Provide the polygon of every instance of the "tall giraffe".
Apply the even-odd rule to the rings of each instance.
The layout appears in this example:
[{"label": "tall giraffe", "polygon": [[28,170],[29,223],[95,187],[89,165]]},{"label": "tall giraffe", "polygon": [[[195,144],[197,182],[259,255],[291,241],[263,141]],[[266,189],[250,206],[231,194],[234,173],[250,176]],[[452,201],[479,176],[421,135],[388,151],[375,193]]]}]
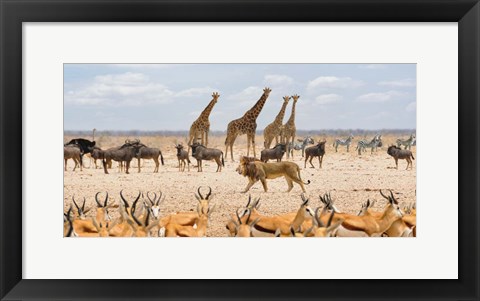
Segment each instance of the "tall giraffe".
[{"label": "tall giraffe", "polygon": [[290,141],[291,142],[293,146],[295,139],[296,133],[295,116],[295,112],[296,104],[300,96],[296,94],[292,96],[293,100],[291,115],[287,122],[282,128],[282,142],[286,143],[287,145],[287,158],[289,158],[289,149],[288,145]]},{"label": "tall giraffe", "polygon": [[207,106],[201,113],[199,117],[192,123],[189,133],[188,150],[193,140],[197,138],[200,133],[201,137],[201,142],[203,146],[208,146],[208,136],[210,125],[209,116],[220,95],[216,91],[212,95],[213,98]]},{"label": "tall giraffe", "polygon": [[278,136],[280,135],[286,108],[290,99],[290,96],[285,96],[284,98],[283,96],[284,101],[282,107],[280,111],[273,122],[268,125],[267,126],[264,131],[264,147],[265,149],[269,149],[274,138],[276,142],[277,145],[278,143]]},{"label": "tall giraffe", "polygon": [[231,159],[234,163],[233,154],[233,145],[238,135],[247,134],[247,156],[249,155],[250,143],[254,144],[253,145],[253,153],[254,157],[256,156],[255,147],[255,138],[257,123],[256,125],[256,120],[262,109],[271,91],[271,88],[265,88],[261,97],[252,108],[245,113],[241,118],[233,120],[228,124],[227,131],[227,136],[225,142],[226,148],[225,157],[227,157],[228,148],[230,147],[231,155]]}]

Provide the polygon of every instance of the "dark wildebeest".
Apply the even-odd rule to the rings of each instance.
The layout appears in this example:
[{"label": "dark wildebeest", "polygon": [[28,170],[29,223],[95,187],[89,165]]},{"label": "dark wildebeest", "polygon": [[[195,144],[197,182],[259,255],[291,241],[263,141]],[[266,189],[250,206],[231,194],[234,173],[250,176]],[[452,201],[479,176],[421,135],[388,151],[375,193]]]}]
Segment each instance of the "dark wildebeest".
[{"label": "dark wildebeest", "polygon": [[177,157],[179,164],[179,171],[184,171],[187,164],[188,161],[188,170],[189,172],[189,167],[190,163],[191,163],[189,159],[189,155],[188,151],[184,150],[182,144],[177,144],[179,145],[175,145],[175,147],[177,150]]},{"label": "dark wildebeest", "polygon": [[286,144],[280,143],[274,147],[270,149],[266,149],[261,151],[261,155],[260,160],[265,163],[269,161],[270,159],[275,160],[276,158],[277,162],[281,162],[282,158],[286,151]]},{"label": "dark wildebeest", "polygon": [[396,169],[398,169],[398,159],[403,159],[407,160],[407,168],[408,170],[409,164],[412,170],[413,168],[412,158],[413,160],[415,159],[413,156],[412,152],[409,150],[404,150],[394,145],[392,145],[388,147],[387,153],[394,158],[396,165]]},{"label": "dark wildebeest", "polygon": [[68,159],[72,159],[74,161],[75,165],[73,169],[74,172],[78,164],[79,166],[80,164],[80,169],[82,172],[82,168],[81,159],[82,153],[78,145],[68,145],[64,146],[64,153],[65,169],[63,170],[67,171],[67,163]]},{"label": "dark wildebeest", "polygon": [[86,154],[91,153],[92,150],[96,143],[95,141],[91,141],[86,139],[80,138],[76,138],[71,140],[67,143],[63,145],[65,146],[70,145],[78,145],[82,153],[81,156],[80,161],[81,167],[83,164],[83,155]]},{"label": "dark wildebeest", "polygon": [[126,143],[118,148],[112,148],[105,151],[104,154],[103,165],[105,174],[108,174],[107,167],[107,162],[113,160],[119,162],[122,169],[123,162],[125,162],[125,170],[128,175],[129,173],[129,169],[131,160],[136,157],[137,152],[140,147],[138,144]]},{"label": "dark wildebeest", "polygon": [[[97,169],[97,160],[103,160],[104,158],[104,150],[96,146],[95,146],[91,148],[91,158],[93,158],[95,166],[95,169]],[[111,161],[109,167],[110,169],[111,167]]]},{"label": "dark wildebeest", "polygon": [[192,149],[192,155],[196,160],[197,158],[198,172],[199,172],[203,171],[202,166],[202,160],[215,160],[217,164],[217,168],[216,172],[221,172],[222,166],[226,166],[224,164],[224,159],[223,152],[220,150],[211,148],[207,148],[204,146],[198,143],[194,143],[193,145],[189,145]]},{"label": "dark wildebeest", "polygon": [[313,164],[312,165],[312,160],[315,156],[319,158],[319,168],[322,168],[323,157],[325,153],[325,148],[326,140],[325,140],[318,142],[318,144],[317,145],[306,148],[305,153],[305,161],[304,168],[306,168],[306,163],[309,158],[309,162],[312,168],[315,168]]},{"label": "dark wildebeest", "polygon": [[138,172],[142,171],[141,170],[140,161],[142,159],[153,159],[156,165],[153,172],[156,173],[158,172],[160,163],[158,158],[160,157],[162,165],[164,165],[164,161],[163,156],[160,150],[161,149],[148,147],[142,143],[136,142],[132,144],[136,145],[139,147],[137,151],[136,156],[138,160]]}]

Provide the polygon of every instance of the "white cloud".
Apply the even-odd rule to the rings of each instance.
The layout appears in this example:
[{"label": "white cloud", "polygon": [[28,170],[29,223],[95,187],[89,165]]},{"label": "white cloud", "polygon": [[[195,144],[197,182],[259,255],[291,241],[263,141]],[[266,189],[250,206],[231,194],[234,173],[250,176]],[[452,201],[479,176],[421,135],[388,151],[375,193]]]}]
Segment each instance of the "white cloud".
[{"label": "white cloud", "polygon": [[281,86],[290,85],[294,82],[292,78],[288,76],[284,75],[273,74],[267,75],[265,75],[264,80],[267,86]]},{"label": "white cloud", "polygon": [[364,69],[374,69],[372,70],[379,69],[386,69],[387,67],[387,65],[383,64],[363,64],[359,66],[359,68]]},{"label": "white cloud", "polygon": [[406,111],[411,112],[416,111],[416,102],[412,102],[408,104],[406,108]]},{"label": "white cloud", "polygon": [[358,97],[357,96],[357,101],[362,102],[367,102],[378,103],[390,101],[392,98],[400,96],[404,96],[406,94],[396,91],[386,91],[388,92],[384,92],[370,93],[364,94]]},{"label": "white cloud", "polygon": [[174,96],[174,92],[169,89],[164,85],[150,81],[148,77],[141,73],[126,72],[121,74],[109,74],[96,76],[92,82],[80,87],[70,89],[65,95],[65,102],[78,105],[104,105],[127,106],[136,106],[148,104],[161,104],[171,102]]},{"label": "white cloud", "polygon": [[192,88],[180,91],[176,93],[175,94],[176,97],[186,97],[199,96],[210,95],[214,93],[212,92],[218,92],[218,89],[216,89],[212,88],[208,86],[206,87],[196,88]]},{"label": "white cloud", "polygon": [[315,98],[315,103],[318,104],[322,104],[320,105],[334,103],[340,101],[342,98],[343,97],[337,94],[322,94],[324,95],[320,95]]},{"label": "white cloud", "polygon": [[307,87],[308,90],[312,90],[316,88],[339,88],[343,89],[348,88],[357,88],[365,84],[360,80],[355,80],[349,77],[345,77],[341,78],[333,76],[322,76],[308,82]]},{"label": "white cloud", "polygon": [[383,111],[369,115],[368,114],[365,118],[365,120],[376,120],[388,117],[390,116],[390,113],[386,111]]},{"label": "white cloud", "polygon": [[256,86],[250,86],[237,93],[232,94],[227,97],[230,100],[242,103],[246,102],[254,104],[253,103],[253,102],[258,100],[261,96],[263,93],[263,88]]},{"label": "white cloud", "polygon": [[382,81],[378,83],[378,85],[391,87],[395,88],[410,87],[415,87],[416,85],[416,84],[415,80],[411,79],[401,79],[403,80],[386,81]]}]

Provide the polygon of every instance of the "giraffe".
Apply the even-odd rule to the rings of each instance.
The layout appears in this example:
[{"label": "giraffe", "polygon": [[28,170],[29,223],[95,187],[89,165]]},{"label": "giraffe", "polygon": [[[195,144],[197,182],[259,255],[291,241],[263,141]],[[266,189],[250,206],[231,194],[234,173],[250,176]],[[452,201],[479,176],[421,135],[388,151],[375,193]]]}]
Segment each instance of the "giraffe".
[{"label": "giraffe", "polygon": [[291,142],[293,146],[293,144],[295,140],[296,133],[295,118],[295,110],[296,104],[300,96],[296,94],[292,96],[293,100],[291,115],[287,122],[285,123],[281,129],[282,135],[282,143],[285,143],[287,146],[287,158],[289,158],[289,143]]},{"label": "giraffe", "polygon": [[277,145],[279,141],[278,137],[280,134],[281,128],[282,126],[286,108],[290,99],[290,96],[286,96],[282,98],[284,99],[284,101],[282,107],[280,111],[273,122],[268,125],[267,126],[264,131],[264,147],[265,149],[269,149],[274,138],[275,140]]},{"label": "giraffe", "polygon": [[[188,145],[190,146],[194,142],[193,140],[197,138],[200,133],[201,135],[201,144],[208,147],[208,135],[210,126],[209,117],[210,114],[220,95],[216,91],[212,95],[213,98],[207,106],[201,113],[199,117],[192,123],[189,134],[189,138]],[[188,148],[188,152],[190,147]],[[205,142],[204,140],[205,137]]]},{"label": "giraffe", "polygon": [[230,147],[231,155],[231,159],[234,163],[233,154],[233,145],[238,135],[247,134],[247,156],[249,155],[250,143],[252,143],[253,147],[253,153],[254,157],[256,156],[255,147],[255,138],[257,123],[256,125],[256,120],[262,109],[271,91],[271,88],[265,88],[261,97],[252,108],[245,113],[242,117],[234,120],[229,123],[227,129],[227,136],[225,142],[226,148],[225,157],[227,157],[228,148]]}]

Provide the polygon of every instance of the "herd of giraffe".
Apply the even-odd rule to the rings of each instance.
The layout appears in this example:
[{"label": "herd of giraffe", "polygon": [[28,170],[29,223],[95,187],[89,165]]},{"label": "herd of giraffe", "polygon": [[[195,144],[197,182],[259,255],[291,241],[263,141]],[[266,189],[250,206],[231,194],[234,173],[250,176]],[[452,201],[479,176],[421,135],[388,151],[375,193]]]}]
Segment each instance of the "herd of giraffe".
[{"label": "herd of giraffe", "polygon": [[[264,88],[263,93],[260,98],[251,109],[248,110],[243,116],[228,123],[227,130],[227,136],[225,142],[226,149],[225,154],[226,158],[230,148],[231,161],[234,161],[233,156],[233,146],[236,139],[239,135],[247,135],[247,157],[250,153],[250,145],[253,149],[253,156],[256,157],[255,142],[255,137],[257,126],[256,121],[266,102],[271,91],[271,88]],[[269,149],[274,139],[276,143],[294,143],[296,134],[295,113],[296,103],[301,96],[297,95],[283,97],[284,101],[280,111],[277,115],[273,122],[266,126],[264,133],[264,148]],[[216,91],[212,96],[213,98],[197,119],[193,122],[190,128],[188,146],[196,139],[200,139],[202,145],[208,146],[208,135],[210,127],[209,117],[220,96]],[[286,108],[291,98],[293,98],[293,103],[290,117],[287,122],[283,124]],[[287,151],[287,159],[289,154]]]}]

